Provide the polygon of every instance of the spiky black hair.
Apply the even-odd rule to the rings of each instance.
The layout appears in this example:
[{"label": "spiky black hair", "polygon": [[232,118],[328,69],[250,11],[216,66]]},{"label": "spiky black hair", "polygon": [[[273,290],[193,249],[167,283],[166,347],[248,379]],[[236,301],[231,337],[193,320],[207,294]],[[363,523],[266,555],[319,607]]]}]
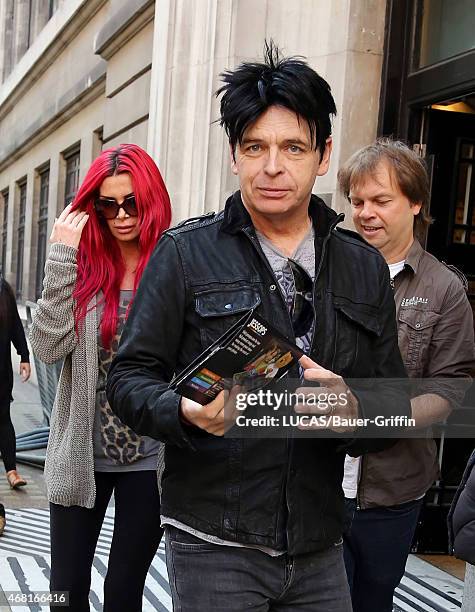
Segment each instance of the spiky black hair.
[{"label": "spiky black hair", "polygon": [[287,108],[306,120],[309,126],[312,145],[322,156],[325,150],[326,140],[331,135],[331,115],[336,115],[336,108],[329,84],[299,56],[281,58],[279,49],[272,39],[264,45],[264,63],[244,62],[236,69],[223,72],[220,76],[225,84],[217,90],[216,96],[223,94],[220,103],[220,125],[224,127],[234,153],[237,143],[241,144],[246,130],[263,113],[271,106],[278,105]]}]

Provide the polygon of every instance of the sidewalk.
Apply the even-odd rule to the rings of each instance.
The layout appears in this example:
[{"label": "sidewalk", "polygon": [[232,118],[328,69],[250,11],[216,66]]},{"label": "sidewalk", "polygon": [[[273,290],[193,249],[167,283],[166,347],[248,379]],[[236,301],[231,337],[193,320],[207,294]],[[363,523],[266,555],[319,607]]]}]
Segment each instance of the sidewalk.
[{"label": "sidewalk", "polygon": [[[0,500],[6,507],[8,516],[6,535],[0,541],[4,549],[0,554],[0,596],[3,588],[21,592],[47,591],[48,587],[50,561],[49,554],[49,515],[42,470],[18,464],[19,470],[29,483],[23,489],[12,491],[0,470]],[[417,611],[438,612],[461,611],[463,581],[416,556],[411,555],[407,563],[405,576],[395,595],[394,612],[413,612]],[[12,418],[17,435],[43,425],[42,411],[35,372],[27,383],[22,383],[18,374],[18,356],[12,352],[14,375],[13,402],[11,406]],[[144,595],[144,612],[169,612],[171,608],[170,594],[167,582],[163,542],[148,575]],[[112,506],[108,512],[100,538],[93,569],[91,599],[93,610],[102,610],[102,584],[105,573],[112,532],[114,511]],[[0,605],[0,612],[11,612],[20,608]],[[45,451],[34,451],[39,454]],[[36,610],[47,610],[43,607]]]},{"label": "sidewalk", "polygon": [[[18,357],[15,353],[15,358],[13,362],[14,374],[14,383],[13,394],[14,400],[11,405],[11,415],[16,434],[32,430],[43,425],[43,418],[38,387],[31,380],[22,384],[18,371]],[[7,509],[20,508],[47,508],[48,504],[45,493],[45,488],[42,469],[26,466],[18,463],[18,469],[28,483],[26,487],[14,490],[11,489],[4,475],[3,468],[0,472],[0,500]],[[41,450],[34,453],[42,454],[45,452]]]},{"label": "sidewalk", "polygon": [[[33,605],[27,606],[2,604],[2,596],[5,592],[17,595],[40,595],[48,591],[51,566],[49,534],[49,509],[45,494],[43,470],[18,464],[19,469],[28,482],[26,487],[12,492],[9,487],[3,474],[0,469],[0,500],[6,506],[7,523],[4,535],[0,539],[0,612],[47,612],[48,606]],[[13,392],[14,400],[11,406],[12,418],[17,434],[42,426],[42,412],[38,387],[30,381],[22,383],[16,371],[19,359],[15,356],[14,364],[15,380]],[[165,562],[164,541],[154,559],[145,584],[143,603],[143,612],[171,612],[172,607]],[[108,557],[112,539],[114,520],[114,508],[112,503],[107,511],[96,550],[92,571],[90,601],[92,610],[99,612],[103,609],[103,584],[107,569]],[[33,451],[38,454],[45,451]]]},{"label": "sidewalk", "polygon": [[[28,484],[20,489],[12,490],[6,480],[3,469],[0,470],[0,501],[6,507],[7,521],[5,532],[0,541],[10,537],[15,533],[12,523],[12,517],[17,509],[24,508],[47,510],[48,506],[42,469],[26,466],[18,463],[18,469]],[[19,359],[16,352],[12,352],[12,360],[14,375],[13,401],[11,405],[11,415],[16,434],[32,430],[43,425],[43,418],[38,387],[32,380],[33,376],[27,383],[22,383],[18,371]],[[8,612],[21,608],[0,605],[0,612]],[[23,545],[23,535],[20,537],[20,556]],[[4,551],[1,557],[2,562],[5,562],[7,552]],[[10,589],[17,591],[17,586],[8,585]],[[25,528],[22,524],[21,533],[25,533]],[[0,595],[3,595],[3,589],[0,585]],[[5,573],[4,566],[0,575]],[[39,455],[45,451],[36,451]],[[35,535],[35,540],[39,536]]]}]

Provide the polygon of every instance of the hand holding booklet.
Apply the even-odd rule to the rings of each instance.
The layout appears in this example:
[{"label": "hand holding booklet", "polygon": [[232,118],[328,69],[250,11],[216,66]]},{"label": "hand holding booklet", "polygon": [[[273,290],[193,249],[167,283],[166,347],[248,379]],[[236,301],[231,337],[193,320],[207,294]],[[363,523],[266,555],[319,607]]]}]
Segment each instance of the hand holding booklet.
[{"label": "hand holding booklet", "polygon": [[305,353],[276,330],[262,317],[252,311],[247,313],[200,355],[170,383],[169,387],[178,393],[201,404],[206,404],[212,401],[222,389],[230,389],[233,385],[242,385],[249,391],[259,389],[282,377],[299,358]]}]

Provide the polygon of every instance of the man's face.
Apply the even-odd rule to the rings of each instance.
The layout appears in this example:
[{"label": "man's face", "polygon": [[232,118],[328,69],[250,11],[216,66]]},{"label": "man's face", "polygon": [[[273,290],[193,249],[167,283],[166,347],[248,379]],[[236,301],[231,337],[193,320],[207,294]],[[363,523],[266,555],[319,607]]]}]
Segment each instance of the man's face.
[{"label": "man's face", "polygon": [[400,254],[405,255],[413,240],[413,232],[414,218],[419,212],[421,208],[421,203],[412,204],[401,191],[395,178],[391,176],[388,162],[380,162],[373,176],[369,175],[358,184],[351,186],[349,197],[352,205],[352,213],[354,225],[359,234],[372,245],[380,250],[388,263],[395,263]]},{"label": "man's face", "polygon": [[327,139],[327,145],[323,158],[311,145],[310,131],[307,121],[297,116],[294,112],[279,106],[272,106],[264,113],[245,131],[242,144],[236,147],[235,158],[232,162],[232,170],[239,178],[242,199],[251,216],[273,217],[278,216],[289,219],[294,215],[301,215],[302,208],[307,209],[313,185],[317,176],[325,174],[328,169],[331,150],[331,139]]}]

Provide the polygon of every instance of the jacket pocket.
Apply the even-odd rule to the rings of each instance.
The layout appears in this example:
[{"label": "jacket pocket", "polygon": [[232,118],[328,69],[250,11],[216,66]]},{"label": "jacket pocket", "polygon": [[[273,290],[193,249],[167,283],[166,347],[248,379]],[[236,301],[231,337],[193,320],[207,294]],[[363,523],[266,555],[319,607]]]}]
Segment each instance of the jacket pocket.
[{"label": "jacket pocket", "polygon": [[[335,316],[335,340],[333,364],[333,371],[341,375],[357,377],[364,375],[355,369],[358,363],[368,363],[371,359],[371,348],[375,338],[382,334],[382,325],[378,313],[378,309],[374,306],[367,304],[353,302],[339,298],[334,298]],[[364,377],[368,376],[367,369]]]},{"label": "jacket pocket", "polygon": [[441,315],[433,311],[419,310],[412,308],[401,308],[398,317],[398,341],[404,364],[411,377],[422,377],[424,374],[425,364],[427,361],[427,355],[435,326],[439,320]]},{"label": "jacket pocket", "polygon": [[249,286],[238,287],[213,289],[195,293],[195,310],[199,318],[200,335],[202,344],[204,349],[214,342],[246,313],[255,308],[262,302],[257,290]]}]

